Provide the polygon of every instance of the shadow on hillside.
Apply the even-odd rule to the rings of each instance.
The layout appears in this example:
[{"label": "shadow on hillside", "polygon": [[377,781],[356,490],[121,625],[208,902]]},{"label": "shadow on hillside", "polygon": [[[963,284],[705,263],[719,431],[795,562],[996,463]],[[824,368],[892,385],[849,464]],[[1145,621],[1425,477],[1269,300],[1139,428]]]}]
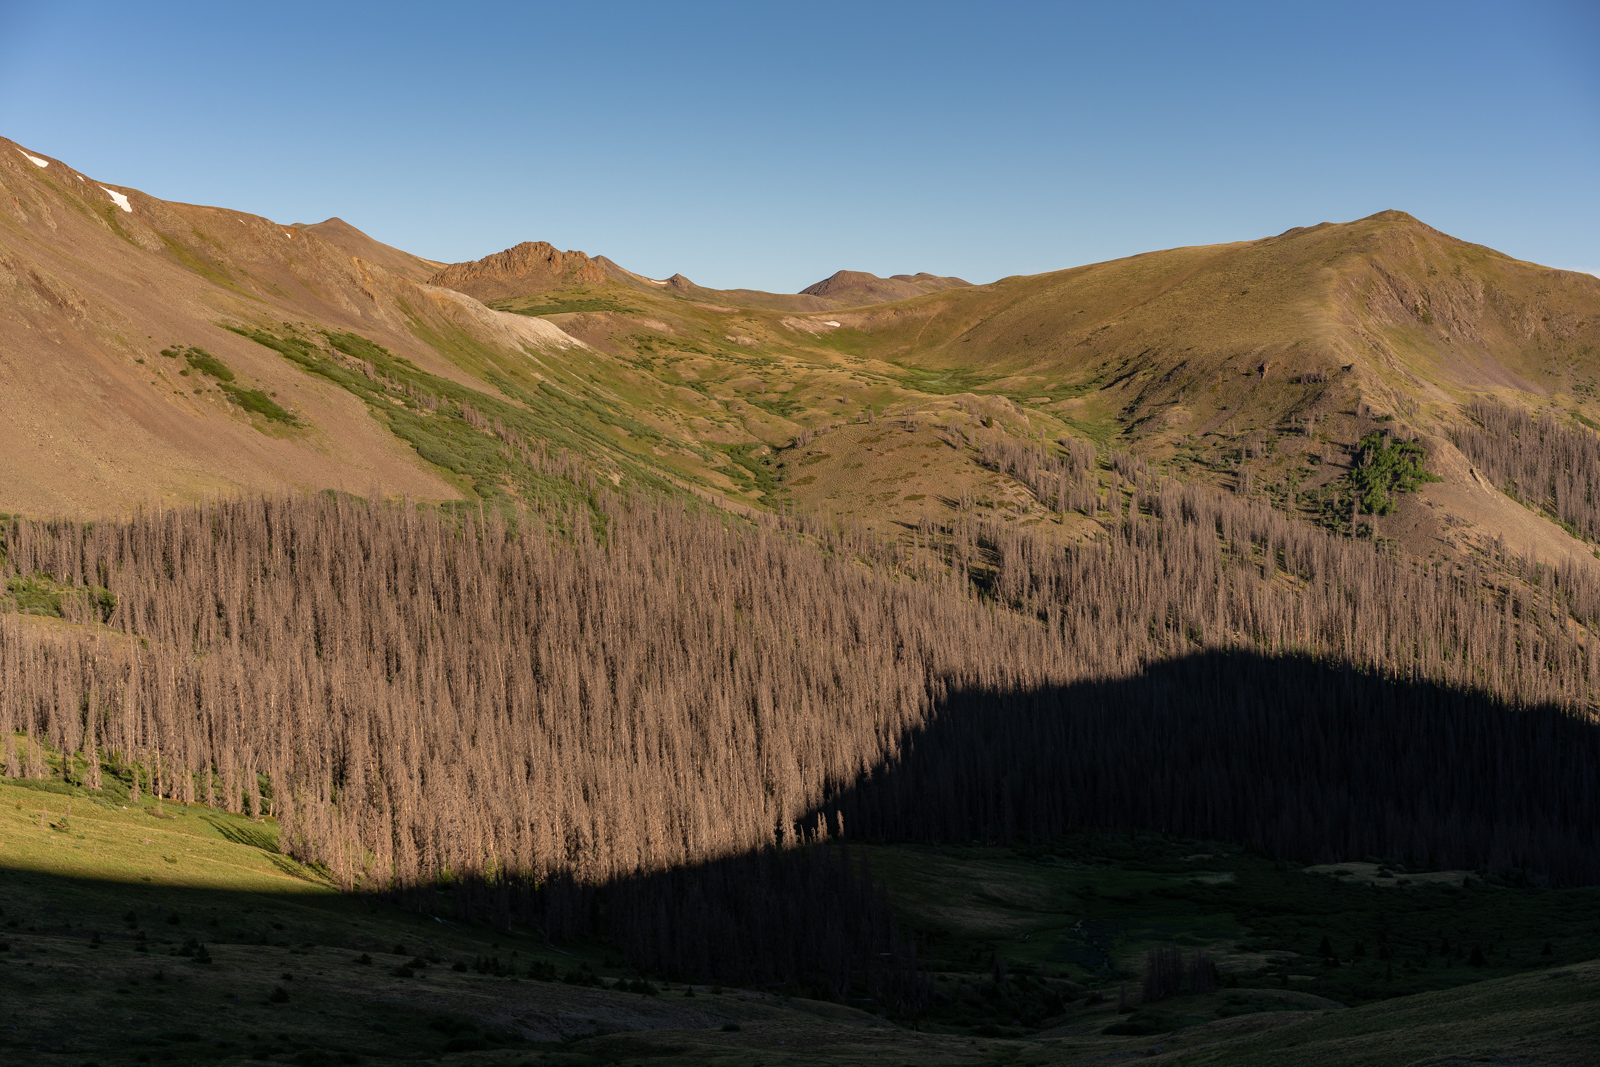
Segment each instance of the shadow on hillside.
[{"label": "shadow on hillside", "polygon": [[800,825],[813,838],[821,821],[848,839],[948,842],[1033,842],[1084,829],[1147,830],[1247,844],[1281,856],[1322,862],[1376,856],[1442,867],[1522,872],[1539,881],[1600,884],[1600,726],[1549,707],[1516,708],[1484,696],[1427,683],[1401,682],[1303,657],[1211,652],[1166,662],[1126,679],[1029,690],[957,689],[943,698],[929,726],[900,738],[898,758],[834,793]]},{"label": "shadow on hillside", "polygon": [[[1399,858],[1409,866],[1483,869],[1549,883],[1600,884],[1600,727],[1550,708],[1518,709],[1479,695],[1423,683],[1398,682],[1304,658],[1217,653],[1166,662],[1127,679],[1021,690],[956,689],[943,696],[928,726],[900,738],[897,757],[837,791],[793,829],[786,844],[826,837],[846,847],[769,849],[589,886],[562,879],[465,882],[385,892],[412,913],[405,922],[477,920],[558,940],[603,935],[637,970],[752,985],[785,985],[818,996],[875,1002],[908,1017],[924,1012],[932,996],[913,941],[898,932],[885,895],[851,841],[1041,843],[1080,831],[1149,831],[1238,843],[1299,861]],[[196,910],[208,893],[158,886],[95,887],[78,880],[0,869],[0,886],[27,890],[40,907],[70,908],[74,893],[105,900],[103,923],[119,908]],[[372,904],[351,896],[314,920],[301,910],[297,924],[323,926],[315,941],[339,943],[339,925],[362,922]],[[287,940],[294,935],[252,919],[218,895],[203,907],[234,913],[241,939]],[[234,843],[261,848],[244,830]]]},{"label": "shadow on hillside", "polygon": [[915,941],[898,932],[886,900],[849,842],[1043,843],[1082,831],[1154,832],[1241,844],[1296,862],[1389,858],[1410,866],[1489,870],[1520,882],[1600,884],[1600,727],[1548,707],[1521,709],[1475,694],[1424,683],[1399,682],[1305,658],[1216,653],[1162,663],[1128,679],[1024,690],[958,689],[945,695],[929,725],[899,738],[898,757],[838,791],[794,827],[791,841],[829,839],[846,848],[772,850],[619,879],[603,887],[546,886],[540,920],[553,937],[595,928],[593,916],[604,914],[604,931],[640,969],[764,984],[804,975],[821,996],[863,995],[909,1015],[923,1010],[930,994],[918,971]]}]

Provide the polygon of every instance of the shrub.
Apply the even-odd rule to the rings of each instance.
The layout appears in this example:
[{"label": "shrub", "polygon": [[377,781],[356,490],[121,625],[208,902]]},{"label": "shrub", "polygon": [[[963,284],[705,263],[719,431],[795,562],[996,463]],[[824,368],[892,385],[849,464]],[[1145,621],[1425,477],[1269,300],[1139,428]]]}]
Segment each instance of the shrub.
[{"label": "shrub", "polygon": [[183,353],[191,368],[223,382],[232,382],[236,376],[223,362],[204,350],[197,347],[191,347]]},{"label": "shrub", "polygon": [[269,420],[289,426],[299,426],[298,420],[294,416],[259,389],[246,389],[225,385],[223,389],[230,401],[250,413],[260,415]]},{"label": "shrub", "polygon": [[61,591],[42,573],[29,576],[20,576],[9,579],[6,584],[6,588],[14,602],[17,611],[22,614],[40,615],[61,618]]},{"label": "shrub", "polygon": [[1418,440],[1402,441],[1394,440],[1388,433],[1376,431],[1362,438],[1358,445],[1359,458],[1357,468],[1349,475],[1352,485],[1360,497],[1363,510],[1368,514],[1385,515],[1392,513],[1395,506],[1390,494],[1415,492],[1424,483],[1442,481],[1439,477],[1426,471],[1426,451]]}]

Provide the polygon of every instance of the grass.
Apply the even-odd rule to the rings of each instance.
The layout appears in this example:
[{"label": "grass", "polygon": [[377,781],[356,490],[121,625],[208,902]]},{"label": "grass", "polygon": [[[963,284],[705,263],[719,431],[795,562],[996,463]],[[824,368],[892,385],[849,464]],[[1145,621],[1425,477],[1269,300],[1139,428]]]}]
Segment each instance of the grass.
[{"label": "grass", "polygon": [[105,588],[97,585],[78,586],[66,585],[45,574],[36,573],[29,575],[18,575],[8,579],[0,596],[0,611],[14,611],[21,614],[63,618],[63,605],[68,599],[83,598],[84,608],[103,620],[109,617],[117,602],[115,595]]},{"label": "grass", "polygon": [[[563,504],[581,501],[593,505],[584,491],[569,479],[543,473],[521,462],[494,433],[471,425],[463,411],[463,403],[519,433],[531,445],[542,444],[549,450],[568,444],[574,451],[588,452],[581,437],[572,433],[556,433],[524,407],[419,370],[413,364],[359,335],[331,332],[314,339],[294,334],[286,327],[282,333],[243,327],[229,327],[238,333],[274,350],[304,370],[349,391],[365,401],[376,417],[415,449],[419,457],[455,475],[481,500],[500,503],[520,499],[530,503]],[[373,365],[373,377],[336,356]]]},{"label": "grass", "polygon": [[224,384],[222,388],[229,400],[249,413],[259,415],[270,421],[293,427],[299,425],[298,420],[268,395],[258,389],[244,389]]},{"label": "grass", "polygon": [[756,492],[764,503],[770,506],[783,489],[774,472],[772,450],[763,444],[738,444],[723,446],[724,450],[732,462],[735,479]]},{"label": "grass", "polygon": [[613,312],[625,314],[641,314],[641,309],[629,306],[615,298],[620,294],[597,296],[587,289],[577,289],[563,292],[549,292],[530,297],[522,297],[490,301],[487,305],[494,309],[535,317],[547,315],[583,312]]},{"label": "grass", "polygon": [[[1465,889],[1430,878],[1397,862],[1308,869],[1220,844],[1149,836],[1072,838],[1050,849],[1018,850],[983,847],[880,846],[869,849],[874,871],[887,882],[898,914],[926,940],[929,965],[955,975],[987,974],[995,957],[1009,961],[1013,972],[1062,974],[1091,989],[1139,981],[1145,950],[1166,944],[1210,952],[1226,979],[1241,987],[1300,988],[1348,1004],[1367,1003],[1600,957],[1600,888],[1543,888],[1469,873]],[[1484,952],[1484,966],[1469,964],[1474,947]]]},{"label": "grass", "polygon": [[225,383],[235,381],[235,376],[232,370],[222,361],[203,349],[196,347],[190,347],[182,353],[191,368]]},{"label": "grass", "polygon": [[[130,801],[126,783],[105,766],[106,789],[90,790],[62,779],[58,760],[50,780],[0,779],[0,1061],[53,1064],[294,1062],[298,1064],[411,1062],[512,1063],[564,1054],[578,1037],[600,1031],[675,1024],[721,1034],[723,1026],[808,1016],[768,995],[699,990],[696,998],[629,972],[600,945],[547,946],[536,934],[430,919],[337,891],[318,872],[278,853],[276,824],[195,805]],[[618,1062],[584,1054],[576,1063]]]},{"label": "grass", "polygon": [[928,369],[908,366],[899,368],[902,372],[900,383],[907,389],[930,395],[949,395],[978,392],[996,375],[965,367],[942,369]]}]

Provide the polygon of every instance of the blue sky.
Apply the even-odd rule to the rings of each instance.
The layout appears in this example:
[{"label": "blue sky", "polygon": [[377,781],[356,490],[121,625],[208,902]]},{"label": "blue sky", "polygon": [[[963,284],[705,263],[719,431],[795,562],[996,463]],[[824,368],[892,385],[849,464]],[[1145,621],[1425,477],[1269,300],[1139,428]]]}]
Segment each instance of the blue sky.
[{"label": "blue sky", "polygon": [[223,205],[294,223],[338,215],[382,240],[441,261],[475,258],[529,238],[605,255],[652,277],[680,272],[705,285],[793,291],[842,267],[885,274],[924,270],[985,281],[1178,245],[1244,239],[1398,207],[1449,233],[1546,264],[1600,272],[1600,4],[1562,0],[1431,3],[560,3],[28,3],[0,0],[0,133],[100,178],[177,200]]}]

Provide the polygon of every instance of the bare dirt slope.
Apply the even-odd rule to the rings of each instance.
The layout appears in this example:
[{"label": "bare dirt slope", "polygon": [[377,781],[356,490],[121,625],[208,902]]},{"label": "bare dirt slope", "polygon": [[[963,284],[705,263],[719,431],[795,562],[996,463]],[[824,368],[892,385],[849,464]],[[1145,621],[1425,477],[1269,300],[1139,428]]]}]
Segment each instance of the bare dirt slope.
[{"label": "bare dirt slope", "polygon": [[[219,319],[301,316],[305,302],[321,303],[336,320],[361,319],[362,289],[372,287],[372,272],[334,246],[248,215],[162,203],[135,191],[101,184],[54,160],[40,168],[12,142],[0,141],[0,181],[7,196],[0,227],[0,420],[7,429],[7,461],[0,465],[0,502],[10,508],[49,514],[100,514],[155,500],[174,500],[239,489],[342,488],[365,493],[374,482],[422,497],[445,498],[457,493],[369,417],[353,397],[303,376],[266,351],[218,327]],[[204,346],[236,371],[239,383],[271,394],[302,423],[294,430],[253,418],[160,350],[174,343]],[[310,285],[322,289],[323,301],[273,301],[273,289],[305,296]],[[233,261],[225,264],[215,253],[218,235],[231,246]],[[249,260],[264,279],[250,285],[239,264]],[[308,285],[290,279],[298,267]]]},{"label": "bare dirt slope", "polygon": [[420,257],[375,240],[341,218],[334,217],[315,224],[296,224],[290,228],[314,234],[352,256],[380,266],[415,282],[425,282],[442,268],[443,264]]}]

